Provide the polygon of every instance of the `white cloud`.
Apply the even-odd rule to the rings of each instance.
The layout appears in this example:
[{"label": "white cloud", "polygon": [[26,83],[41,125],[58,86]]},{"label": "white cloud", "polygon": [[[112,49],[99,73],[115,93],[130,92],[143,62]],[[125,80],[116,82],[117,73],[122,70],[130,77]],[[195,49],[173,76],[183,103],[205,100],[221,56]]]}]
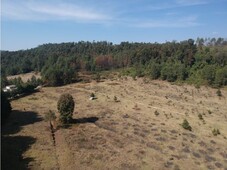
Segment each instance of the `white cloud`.
[{"label": "white cloud", "polygon": [[160,10],[171,9],[183,7],[189,6],[202,5],[207,4],[210,2],[207,0],[175,0],[173,1],[171,3],[171,1],[154,4],[154,5],[146,7],[147,10]]},{"label": "white cloud", "polygon": [[54,3],[56,4],[40,3],[36,1],[25,1],[21,0],[20,2],[12,1],[3,1],[2,4],[2,14],[3,18],[5,18],[13,20],[57,20],[61,19],[66,20],[72,20],[82,22],[103,22],[107,21],[111,19],[110,15],[109,17],[105,12],[100,12],[99,10],[87,7],[81,6],[79,6],[72,4],[65,3],[59,2]]},{"label": "white cloud", "polygon": [[33,6],[29,6],[29,8],[33,11],[41,14],[45,14],[50,17],[50,16],[61,17],[66,19],[85,20],[104,20],[109,19],[109,17],[103,14],[102,14],[90,9],[86,9],[78,6],[66,4],[60,4],[55,6],[49,5],[40,5],[37,7]]},{"label": "white cloud", "polygon": [[176,19],[173,20],[173,19],[154,20],[147,21],[143,22],[139,22],[133,25],[133,26],[143,28],[158,28],[156,27],[165,28],[179,28],[192,27],[200,25],[200,24],[196,22],[197,17],[193,16],[188,16],[190,17],[184,17]]},{"label": "white cloud", "polygon": [[178,5],[185,6],[191,6],[198,5],[207,4],[208,2],[208,0],[176,0],[176,2]]},{"label": "white cloud", "polygon": [[[166,28],[175,27],[175,28],[182,27],[191,27],[198,26],[197,17],[193,16],[187,17],[179,16],[179,14],[175,12],[169,12],[161,18],[157,19],[152,19],[145,17],[139,17],[127,16],[127,11],[131,9],[126,9],[126,14],[120,12],[123,10],[120,6],[116,6],[111,8],[111,4],[108,0],[108,3],[104,3],[104,0],[100,3],[94,4],[96,2],[92,0],[87,3],[83,1],[74,1],[74,3],[67,3],[61,0],[49,1],[22,0],[18,1],[14,0],[4,0],[2,3],[2,15],[1,13],[3,19],[12,20],[40,21],[58,20],[62,21],[66,20],[85,23],[98,23],[103,24],[107,26],[119,25],[124,26],[143,28],[166,27]],[[205,0],[172,0],[176,3],[171,4],[169,3],[163,3],[165,4],[158,3],[154,6],[150,9],[157,10],[162,9],[173,8],[181,6],[193,5],[205,3]],[[142,12],[146,13],[146,9],[144,8]],[[136,10],[135,13],[139,13]]]}]

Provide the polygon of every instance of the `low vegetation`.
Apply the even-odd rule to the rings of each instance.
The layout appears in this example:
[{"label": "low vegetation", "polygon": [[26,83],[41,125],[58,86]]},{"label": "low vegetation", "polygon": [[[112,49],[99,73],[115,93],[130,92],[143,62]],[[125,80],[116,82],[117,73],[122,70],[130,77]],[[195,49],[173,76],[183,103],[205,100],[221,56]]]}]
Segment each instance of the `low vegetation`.
[{"label": "low vegetation", "polygon": [[93,93],[91,93],[90,97],[95,98],[95,94]]},{"label": "low vegetation", "polygon": [[[226,92],[219,89],[227,85],[227,41],[223,38],[205,39],[199,38],[195,41],[190,39],[181,42],[149,43],[135,43],[123,42],[119,44],[113,44],[105,41],[101,42],[85,42],[53,44],[45,44],[33,49],[12,52],[6,51],[1,51],[1,76],[2,88],[10,84],[17,85],[17,90],[9,93],[1,93],[1,117],[3,123],[12,111],[11,105],[8,99],[23,94],[31,94],[31,96],[11,101],[13,107],[20,111],[14,112],[11,122],[4,128],[6,133],[12,128],[14,135],[5,135],[4,146],[13,147],[9,153],[13,155],[14,151],[20,150],[25,142],[27,148],[15,158],[25,162],[27,167],[33,164],[33,169],[74,169],[71,167],[78,167],[78,169],[129,169],[164,169],[169,168],[186,169],[190,166],[194,169],[213,169],[227,166],[224,161],[227,157],[222,148],[226,149],[226,131],[221,132],[224,139],[210,140],[210,132],[209,127],[216,127],[215,123],[218,121],[220,129],[226,128],[224,113],[226,109],[226,101],[221,96],[226,96]],[[7,76],[31,71],[40,72],[43,79],[37,79],[33,76],[28,82],[23,82],[20,77],[8,81]],[[54,146],[50,146],[48,135],[44,127],[47,123],[42,121],[42,117],[49,121],[53,136]],[[203,115],[197,113],[204,113],[206,109],[211,109],[206,116],[206,124],[201,131],[200,127],[202,123],[198,122],[198,117],[205,124]],[[58,117],[62,125],[70,125],[69,129],[54,128],[55,121]],[[61,87],[44,87],[40,93],[33,93],[38,85],[51,86],[63,86]],[[73,95],[77,97],[78,116],[73,114],[75,106]],[[95,94],[90,91],[97,92],[99,98],[93,102],[87,100],[89,93],[91,98],[95,98]],[[80,73],[88,73],[89,81],[83,82]],[[213,129],[211,133],[215,136],[220,134],[219,129]],[[33,143],[23,141],[30,136],[34,137]],[[193,132],[189,133],[185,130],[192,131],[189,121],[193,124]],[[185,83],[194,84],[196,88],[181,83]],[[218,89],[211,89],[202,85],[207,85]],[[155,79],[163,80],[176,83],[169,83]],[[58,112],[51,111],[56,109],[56,99]],[[214,143],[217,146],[214,152],[213,147]],[[111,75],[103,75],[109,71]],[[183,119],[183,124],[177,123]],[[182,84],[178,86],[172,84]]]},{"label": "low vegetation", "polygon": [[203,120],[203,117],[201,113],[199,114],[198,115],[199,119],[202,120]]},{"label": "low vegetation", "polygon": [[[3,138],[4,157],[15,163],[15,165],[24,164],[25,169],[73,169],[75,166],[78,169],[120,169],[186,169],[190,166],[193,169],[220,169],[227,166],[225,160],[226,156],[226,131],[222,130],[227,128],[225,115],[226,105],[224,98],[220,98],[216,94],[217,89],[201,86],[199,90],[192,86],[185,84],[180,85],[180,86],[163,81],[153,80],[146,84],[145,78],[139,78],[135,81],[130,77],[122,76],[118,76],[118,72],[106,72],[102,77],[102,81],[98,83],[94,81],[84,83],[83,81],[60,87],[43,87],[39,92],[11,101],[13,111],[7,121],[3,126]],[[93,74],[78,73],[81,80],[83,77],[93,79]],[[88,97],[97,95],[99,97],[94,101],[88,100]],[[215,130],[216,137],[211,138],[213,127],[219,130]],[[223,97],[227,94],[226,90],[223,87],[222,91]],[[114,96],[116,96],[116,100],[120,99],[120,102],[115,103]],[[75,105],[76,102],[76,114],[73,114]],[[203,119],[207,122],[201,126]],[[212,115],[208,114],[210,109]],[[41,119],[44,118],[48,123]],[[62,123],[57,122],[60,119]]]},{"label": "low vegetation", "polygon": [[45,115],[44,119],[47,121],[52,121],[56,120],[57,117],[56,116],[54,111],[50,110],[49,111],[45,113]]},{"label": "low vegetation", "polygon": [[221,97],[222,95],[221,90],[219,88],[216,93],[217,95],[217,96]]},{"label": "low vegetation", "polygon": [[114,100],[115,102],[119,102],[118,98],[115,96],[114,95]]},{"label": "low vegetation", "polygon": [[215,136],[219,135],[220,133],[219,129],[215,129],[215,127],[212,131],[212,134]]},{"label": "low vegetation", "polygon": [[185,129],[191,131],[192,129],[192,128],[187,120],[188,119],[184,119],[183,123],[180,125]]},{"label": "low vegetation", "polygon": [[157,117],[159,114],[160,114],[156,109],[154,113]]}]

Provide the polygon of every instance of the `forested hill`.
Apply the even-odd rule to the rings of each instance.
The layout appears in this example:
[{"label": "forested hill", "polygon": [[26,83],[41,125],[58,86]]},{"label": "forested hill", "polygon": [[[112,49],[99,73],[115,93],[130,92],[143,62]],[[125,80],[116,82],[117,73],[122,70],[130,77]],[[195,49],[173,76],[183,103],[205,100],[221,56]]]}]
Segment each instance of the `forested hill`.
[{"label": "forested hill", "polygon": [[126,68],[129,74],[136,76],[140,76],[147,75],[154,79],[160,78],[169,81],[186,81],[194,83],[205,84],[216,86],[220,86],[227,85],[227,40],[223,38],[213,39],[209,39],[199,38],[195,41],[191,39],[180,42],[152,43],[135,43],[123,42],[117,45],[105,41],[99,42],[85,42],[83,41],[75,43],[47,44],[41,45],[36,48],[25,50],[11,52],[7,51],[1,51],[1,69],[2,75],[12,75],[34,71],[41,71],[44,81],[50,81],[51,77],[54,78],[58,77],[60,79],[49,83],[52,85],[58,85],[70,83],[76,72],[81,71],[94,71],[92,72],[121,68]]}]

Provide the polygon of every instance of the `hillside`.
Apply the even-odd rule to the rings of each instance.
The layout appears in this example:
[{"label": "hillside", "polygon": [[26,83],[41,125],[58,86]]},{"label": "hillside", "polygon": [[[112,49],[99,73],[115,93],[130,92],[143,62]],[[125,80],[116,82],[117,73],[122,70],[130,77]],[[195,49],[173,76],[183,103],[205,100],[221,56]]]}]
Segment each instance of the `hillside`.
[{"label": "hillside", "polygon": [[[112,169],[189,169],[227,169],[227,130],[227,111],[226,98],[227,94],[226,90],[221,89],[222,96],[218,97],[216,93],[217,90],[204,86],[197,88],[187,85],[178,86],[159,80],[150,80],[146,78],[138,78],[135,80],[126,76],[121,77],[116,73],[112,73],[104,78],[101,82],[92,81],[87,83],[81,82],[59,87],[44,87],[38,92],[11,102],[13,111],[2,130],[2,169],[11,169],[25,168],[34,169]],[[73,117],[75,122],[66,128],[61,128],[55,131],[53,137],[50,130],[49,123],[44,121],[44,113],[51,109],[57,113],[57,100],[62,93],[69,93],[73,95],[76,104]],[[181,125],[186,118],[192,127],[192,131],[184,130]],[[214,128],[220,130],[220,135],[215,136],[211,133]],[[97,99],[92,101],[88,99],[91,93],[95,94]],[[202,120],[197,116],[202,114]],[[113,100],[115,95],[118,101]]]},{"label": "hillside", "polygon": [[85,41],[56,44],[45,44],[32,49],[11,52],[7,51],[1,51],[1,72],[3,77],[5,76],[31,72],[32,71],[41,72],[43,81],[51,86],[65,85],[77,81],[77,73],[80,71],[87,71],[95,73],[105,70],[113,70],[121,68],[128,69],[127,74],[134,77],[147,75],[153,79],[160,79],[172,82],[178,81],[182,81],[199,85],[208,85],[216,87],[219,87],[227,85],[227,41],[223,38],[215,38],[209,39],[198,38],[196,41],[191,39],[179,42],[174,41],[163,43],[137,43],[123,42],[119,44],[114,44],[110,42],[83,42]]}]

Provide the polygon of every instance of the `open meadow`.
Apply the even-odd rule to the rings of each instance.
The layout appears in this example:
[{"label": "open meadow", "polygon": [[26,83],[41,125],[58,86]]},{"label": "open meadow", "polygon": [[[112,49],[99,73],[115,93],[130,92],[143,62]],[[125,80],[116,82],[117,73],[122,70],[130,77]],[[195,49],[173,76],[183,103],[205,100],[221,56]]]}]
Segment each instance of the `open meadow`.
[{"label": "open meadow", "polygon": [[[216,89],[202,86],[199,89],[189,85],[176,85],[163,81],[144,78],[138,78],[134,80],[130,77],[119,77],[116,73],[110,75],[98,82],[94,81],[86,81],[59,87],[43,87],[40,91],[16,100],[11,101],[13,110],[7,122],[2,128],[2,169],[55,169],[68,170],[72,169],[85,170],[98,170],[117,169],[124,170],[131,169],[135,170],[180,169],[227,169],[227,93],[226,89],[221,89],[222,96],[217,96]],[[44,113],[53,110],[58,116],[57,107],[57,102],[61,94],[68,93],[72,95],[76,104],[73,116],[73,123],[64,128],[57,128],[52,135],[49,123],[44,120]],[[188,131],[181,126],[184,119],[187,119],[192,128],[192,131]],[[220,134],[215,137],[212,133],[212,129],[219,129]],[[90,93],[94,93],[97,99],[89,101]]]}]

